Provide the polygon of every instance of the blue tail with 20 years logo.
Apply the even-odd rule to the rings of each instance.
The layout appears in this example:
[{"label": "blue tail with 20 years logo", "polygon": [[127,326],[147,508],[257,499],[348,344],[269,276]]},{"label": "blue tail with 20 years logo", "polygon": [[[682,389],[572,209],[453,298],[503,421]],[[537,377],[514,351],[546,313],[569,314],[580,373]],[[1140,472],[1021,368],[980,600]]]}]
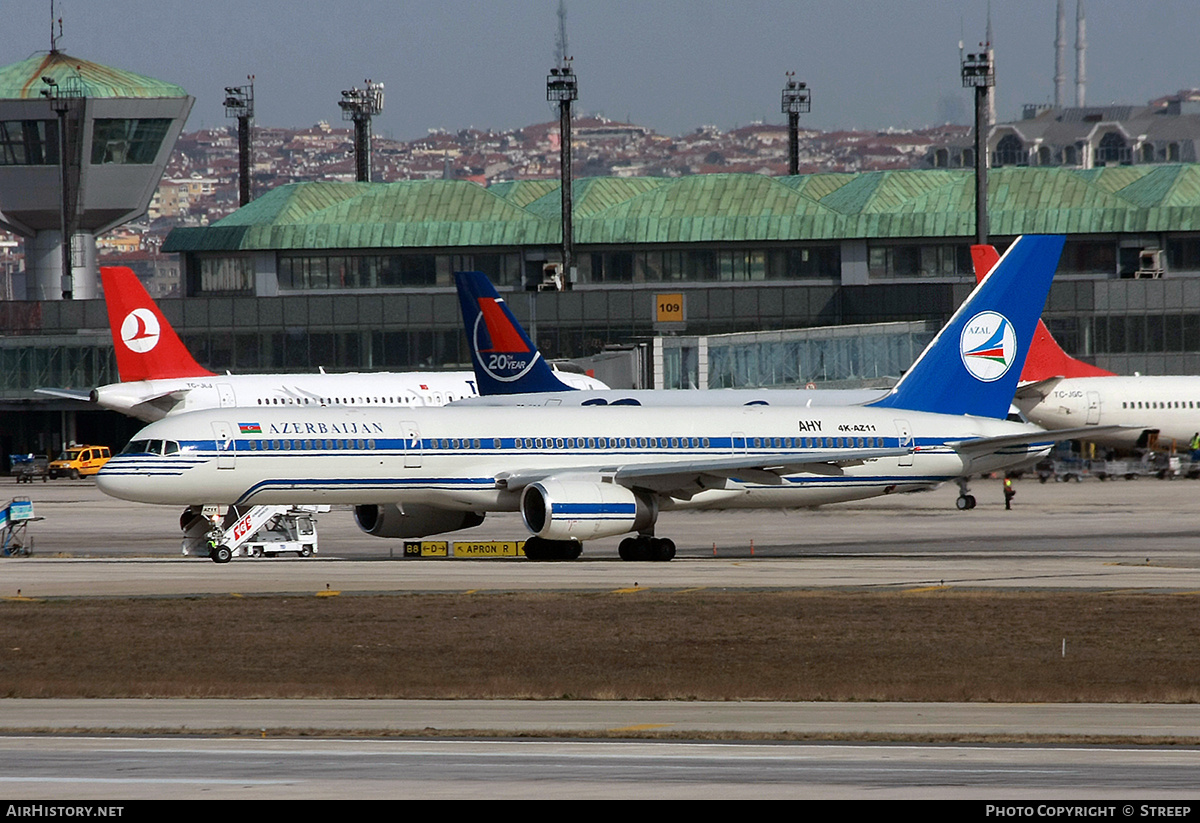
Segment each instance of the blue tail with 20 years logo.
[{"label": "blue tail with 20 years logo", "polygon": [[869,405],[917,411],[1002,418],[1006,417],[1066,239],[1060,235],[1027,235],[1018,238],[887,396]]},{"label": "blue tail with 20 years logo", "polygon": [[478,272],[456,272],[456,284],[479,392],[483,396],[568,391],[575,390],[557,378],[552,369],[529,338],[486,276]]}]

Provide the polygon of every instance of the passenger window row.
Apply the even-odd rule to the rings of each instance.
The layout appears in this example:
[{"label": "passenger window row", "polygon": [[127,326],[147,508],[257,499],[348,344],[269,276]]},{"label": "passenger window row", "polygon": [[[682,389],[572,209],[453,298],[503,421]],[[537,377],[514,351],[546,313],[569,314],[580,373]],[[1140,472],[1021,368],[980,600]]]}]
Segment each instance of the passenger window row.
[{"label": "passenger window row", "polygon": [[443,395],[439,392],[424,396],[402,397],[389,396],[320,398],[296,397],[257,398],[257,405],[263,406],[292,405],[351,406],[366,406],[377,405],[410,407],[418,404],[414,401],[419,399],[423,401],[422,405],[433,405],[437,406],[460,399],[452,394]]},{"label": "passenger window row", "polygon": [[[605,451],[631,449],[710,449],[712,445],[709,438],[594,438],[517,438],[512,441],[512,448],[519,450],[580,449]],[[879,437],[861,438],[735,438],[734,448],[777,449],[883,448],[885,440]],[[241,441],[247,451],[352,450],[375,450],[376,440],[252,440]],[[431,451],[469,449],[478,450],[484,447],[481,439],[453,438],[423,440],[421,446]],[[497,450],[505,447],[504,441],[493,437],[490,447]],[[717,447],[729,449],[729,444],[723,443]],[[135,445],[131,441],[126,453]]]},{"label": "passenger window row", "polygon": [[1189,401],[1174,400],[1172,401],[1122,401],[1122,409],[1191,409],[1200,408],[1200,401],[1187,400]]}]

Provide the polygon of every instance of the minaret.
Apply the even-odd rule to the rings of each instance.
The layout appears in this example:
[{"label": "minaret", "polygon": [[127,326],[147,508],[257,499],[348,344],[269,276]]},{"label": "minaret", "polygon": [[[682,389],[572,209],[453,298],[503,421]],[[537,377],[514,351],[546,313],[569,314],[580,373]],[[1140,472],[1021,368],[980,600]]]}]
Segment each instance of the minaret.
[{"label": "minaret", "polygon": [[1061,108],[1065,105],[1066,91],[1066,23],[1065,0],[1057,0],[1056,30],[1055,45],[1054,103],[1054,108]]},{"label": "minaret", "polygon": [[[996,122],[996,92],[994,84],[987,88],[986,124],[989,132]],[[987,11],[986,42],[988,61],[992,69],[993,79],[995,72],[994,44],[989,0]]]},{"label": "minaret", "polygon": [[1086,26],[1084,12],[1083,0],[1077,0],[1077,26],[1076,51],[1076,106],[1080,108],[1085,107],[1085,97],[1086,75],[1085,65],[1086,43]]}]

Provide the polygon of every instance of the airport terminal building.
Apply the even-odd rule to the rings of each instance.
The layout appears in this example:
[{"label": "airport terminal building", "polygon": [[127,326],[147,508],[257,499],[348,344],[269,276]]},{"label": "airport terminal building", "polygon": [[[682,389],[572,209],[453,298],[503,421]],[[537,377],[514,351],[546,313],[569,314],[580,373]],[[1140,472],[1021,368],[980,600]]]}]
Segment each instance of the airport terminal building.
[{"label": "airport terminal building", "polygon": [[[894,378],[974,286],[969,249],[975,233],[973,174],[964,169],[779,176],[737,174],[654,178],[593,178],[575,182],[575,273],[568,291],[537,291],[545,264],[561,260],[558,181],[521,181],[490,186],[446,180],[381,183],[300,183],[279,187],[208,227],[175,229],[163,249],[181,256],[185,295],[161,306],[199,360],[215,371],[395,370],[458,367],[468,362],[452,276],[459,269],[488,273],[549,357],[591,357],[611,346],[643,344],[653,354],[629,381],[668,387],[820,383]],[[1119,373],[1200,374],[1200,164],[1156,163],[1095,168],[1003,167],[989,174],[990,239],[1000,248],[1023,233],[1066,233],[1068,239],[1044,318],[1066,350]],[[85,388],[117,380],[103,300],[0,302],[0,449],[6,452],[56,447],[37,438],[117,439],[131,427],[32,393],[41,386]],[[900,321],[883,342],[856,344],[878,334],[865,330],[819,333],[813,329]],[[789,339],[773,335],[757,344],[744,333],[785,329],[809,330]],[[664,297],[679,300],[681,311],[664,322],[655,305]],[[813,339],[841,339],[834,349]]]}]

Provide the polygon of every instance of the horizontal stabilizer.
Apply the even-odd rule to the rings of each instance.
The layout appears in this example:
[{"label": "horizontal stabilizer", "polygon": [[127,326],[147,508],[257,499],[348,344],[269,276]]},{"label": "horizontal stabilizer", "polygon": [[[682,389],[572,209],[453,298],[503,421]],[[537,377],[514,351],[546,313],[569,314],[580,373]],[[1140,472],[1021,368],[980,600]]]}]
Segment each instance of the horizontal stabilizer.
[{"label": "horizontal stabilizer", "polygon": [[83,390],[62,389],[54,388],[40,388],[33,391],[38,394],[83,402],[91,402],[91,392]]},{"label": "horizontal stabilizer", "polygon": [[1016,398],[1024,399],[1035,398],[1039,400],[1043,400],[1047,398],[1052,390],[1063,378],[1059,377],[1052,377],[1019,386],[1015,394]]},{"label": "horizontal stabilizer", "polygon": [[1066,440],[1081,439],[1125,431],[1139,430],[1143,427],[1115,426],[1092,426],[989,437],[984,437],[952,442],[946,444],[960,453],[973,457],[996,452],[1009,447],[1027,445],[1048,445]]}]

